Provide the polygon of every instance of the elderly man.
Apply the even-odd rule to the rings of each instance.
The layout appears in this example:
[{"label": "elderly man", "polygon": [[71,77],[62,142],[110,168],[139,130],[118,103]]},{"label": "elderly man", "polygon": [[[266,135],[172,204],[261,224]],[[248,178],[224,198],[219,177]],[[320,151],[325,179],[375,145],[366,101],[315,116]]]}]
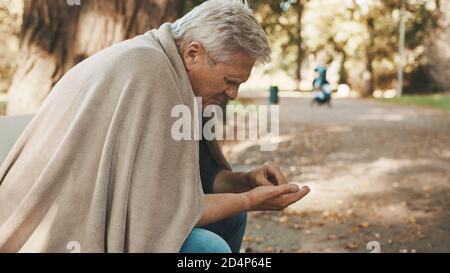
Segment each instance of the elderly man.
[{"label": "elderly man", "polygon": [[142,35],[107,48],[77,65],[58,82],[44,104],[20,137],[0,168],[0,252],[7,252],[216,252],[239,251],[245,227],[245,212],[255,210],[280,210],[301,199],[310,189],[288,184],[278,167],[270,163],[248,173],[234,173],[225,159],[216,141],[176,140],[171,136],[171,110],[178,105],[187,105],[192,111],[195,107],[195,97],[202,97],[204,105],[219,104],[229,99],[235,99],[240,85],[247,80],[255,63],[267,60],[270,51],[265,34],[246,5],[236,1],[209,0],[172,24],[167,23]]}]

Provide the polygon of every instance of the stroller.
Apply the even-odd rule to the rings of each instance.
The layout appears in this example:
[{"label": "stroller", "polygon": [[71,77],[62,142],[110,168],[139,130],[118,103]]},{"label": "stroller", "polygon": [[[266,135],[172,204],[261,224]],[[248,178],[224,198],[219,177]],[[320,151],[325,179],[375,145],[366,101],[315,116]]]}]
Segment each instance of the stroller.
[{"label": "stroller", "polygon": [[327,71],[325,67],[321,66],[320,66],[315,69],[316,73],[317,71],[318,76],[314,79],[313,84],[314,91],[313,95],[313,99],[311,102],[311,106],[315,105],[313,104],[322,105],[327,104],[329,108],[331,106],[332,92],[331,87],[329,83],[326,79],[326,73]]}]

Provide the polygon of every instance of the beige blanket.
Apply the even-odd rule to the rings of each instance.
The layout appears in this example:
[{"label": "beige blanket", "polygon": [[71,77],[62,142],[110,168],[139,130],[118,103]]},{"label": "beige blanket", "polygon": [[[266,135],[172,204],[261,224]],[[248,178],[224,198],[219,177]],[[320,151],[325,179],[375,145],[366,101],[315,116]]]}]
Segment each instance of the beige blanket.
[{"label": "beige blanket", "polygon": [[[0,252],[177,252],[188,235],[203,213],[203,194],[200,181],[197,141],[174,141],[170,134],[173,121],[171,114],[172,107],[181,103],[194,109],[194,96],[181,59],[169,31],[169,24],[164,24],[161,28],[110,47],[83,61],[66,74],[54,88],[42,107],[15,145],[0,168]],[[214,141],[210,146],[216,160],[225,168],[230,168]]]}]

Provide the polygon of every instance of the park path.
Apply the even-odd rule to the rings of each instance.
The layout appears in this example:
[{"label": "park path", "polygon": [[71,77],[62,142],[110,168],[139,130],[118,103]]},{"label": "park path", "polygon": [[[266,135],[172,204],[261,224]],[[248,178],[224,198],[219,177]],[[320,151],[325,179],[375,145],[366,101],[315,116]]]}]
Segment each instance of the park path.
[{"label": "park path", "polygon": [[[309,106],[309,98],[280,98],[280,131],[282,141],[276,151],[261,153],[258,145],[250,143],[226,144],[225,151],[236,170],[248,170],[269,160],[278,163],[291,182],[309,186],[312,191],[307,197],[282,212],[250,212],[242,252],[369,252],[366,245],[371,241],[378,242],[382,252],[450,252],[450,112],[386,104],[371,100],[349,99],[336,99],[332,108]],[[256,103],[265,103],[265,100],[255,99]]]}]

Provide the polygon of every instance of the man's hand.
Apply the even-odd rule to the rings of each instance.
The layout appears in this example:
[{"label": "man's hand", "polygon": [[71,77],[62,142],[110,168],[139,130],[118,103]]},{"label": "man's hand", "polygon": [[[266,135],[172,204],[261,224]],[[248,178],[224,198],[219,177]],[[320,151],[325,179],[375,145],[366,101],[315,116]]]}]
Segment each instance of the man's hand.
[{"label": "man's hand", "polygon": [[252,188],[263,186],[267,186],[280,185],[287,184],[287,180],[277,165],[271,162],[266,162],[263,166],[256,169],[247,173],[246,174],[246,178],[248,185]]},{"label": "man's hand", "polygon": [[277,165],[271,162],[267,162],[262,166],[249,172],[232,172],[224,170],[218,173],[215,179],[213,189],[213,193],[245,193],[262,186],[279,186],[288,184],[287,180]]},{"label": "man's hand", "polygon": [[245,193],[249,203],[249,210],[281,210],[298,201],[310,192],[309,187],[303,187],[300,189],[296,184],[289,184],[286,178],[277,165],[271,162],[266,162],[263,166],[253,170],[245,174],[247,183],[251,190]]},{"label": "man's hand", "polygon": [[243,194],[246,200],[246,210],[249,211],[276,210],[281,210],[298,201],[310,192],[310,188],[306,186],[299,189],[298,185],[292,184],[283,184],[278,186],[261,186],[257,187],[250,191]]},{"label": "man's hand", "polygon": [[285,177],[277,166],[271,162],[267,162],[261,167],[247,173],[235,173],[224,170],[218,173],[215,179],[213,189],[215,194],[206,194],[206,206],[204,215],[197,225],[200,226],[216,222],[241,212],[248,211],[282,210],[301,199],[311,191],[307,186],[300,188],[295,184],[288,184]]}]

